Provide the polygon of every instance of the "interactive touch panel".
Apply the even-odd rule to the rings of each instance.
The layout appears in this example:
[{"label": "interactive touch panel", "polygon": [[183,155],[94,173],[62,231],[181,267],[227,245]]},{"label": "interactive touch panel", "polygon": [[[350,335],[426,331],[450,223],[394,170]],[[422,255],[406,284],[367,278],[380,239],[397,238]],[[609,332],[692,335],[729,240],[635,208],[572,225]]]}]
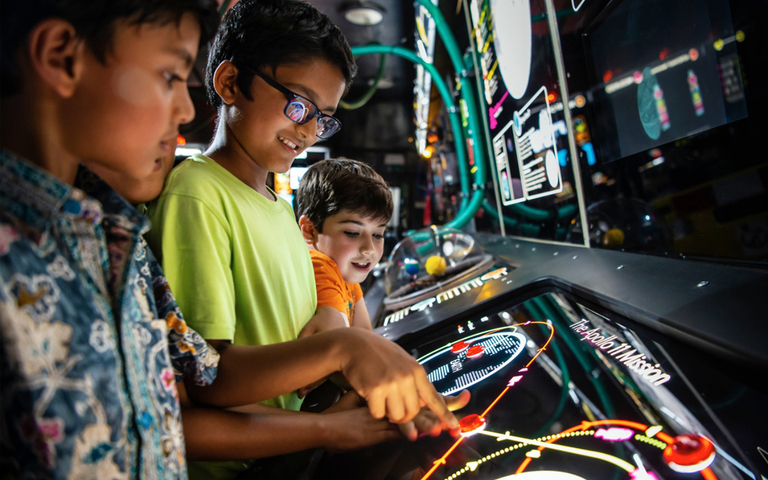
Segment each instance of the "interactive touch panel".
[{"label": "interactive touch panel", "polygon": [[429,452],[430,461],[415,478],[504,480],[701,479],[762,479],[768,470],[761,454],[766,446],[765,420],[753,416],[767,405],[765,393],[732,378],[719,362],[708,355],[672,341],[613,314],[583,304],[563,294],[551,293],[502,309],[485,316],[461,320],[430,334],[424,344],[412,348],[438,391],[449,396],[467,388],[473,394],[469,405],[459,413],[461,433],[456,439],[421,439],[416,446]]}]

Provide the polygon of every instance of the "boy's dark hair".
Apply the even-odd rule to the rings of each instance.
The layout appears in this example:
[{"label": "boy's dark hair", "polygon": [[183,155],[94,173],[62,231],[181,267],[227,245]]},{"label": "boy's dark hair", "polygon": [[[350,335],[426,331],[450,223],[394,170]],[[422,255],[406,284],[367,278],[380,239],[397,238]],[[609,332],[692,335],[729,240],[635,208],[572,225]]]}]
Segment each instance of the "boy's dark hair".
[{"label": "boy's dark hair", "polygon": [[369,166],[361,162],[345,158],[323,160],[310,166],[301,181],[297,196],[297,208],[299,216],[306,215],[320,233],[326,218],[339,212],[345,210],[388,222],[393,214],[393,202],[391,192],[383,178]]},{"label": "boy's dark hair", "polygon": [[60,18],[67,21],[73,25],[80,39],[84,40],[97,59],[104,64],[112,48],[115,28],[119,21],[127,21],[133,25],[152,23],[164,24],[174,22],[179,22],[185,13],[192,13],[199,23],[201,30],[200,46],[206,44],[215,32],[219,19],[215,2],[211,0],[101,0],[85,2],[81,0],[2,0],[0,5],[0,95],[5,97],[19,92],[22,81],[16,56],[32,30],[39,23],[50,18]]},{"label": "boy's dark hair", "polygon": [[299,0],[241,0],[226,13],[211,47],[206,70],[206,84],[209,102],[217,109],[223,104],[213,86],[213,78],[216,70],[223,61],[228,60],[239,68],[237,82],[240,89],[248,100],[252,100],[251,87],[254,75],[251,69],[262,72],[268,67],[273,74],[280,65],[293,64],[314,58],[324,59],[337,68],[343,74],[346,86],[345,94],[357,72],[357,67],[346,39],[340,30],[327,16],[305,1]]}]

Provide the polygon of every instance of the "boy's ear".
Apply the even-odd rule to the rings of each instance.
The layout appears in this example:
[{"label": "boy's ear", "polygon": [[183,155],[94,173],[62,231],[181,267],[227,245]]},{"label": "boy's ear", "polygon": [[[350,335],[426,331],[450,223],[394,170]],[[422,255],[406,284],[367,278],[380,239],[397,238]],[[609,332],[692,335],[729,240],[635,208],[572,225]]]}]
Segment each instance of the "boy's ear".
[{"label": "boy's ear", "polygon": [[318,237],[318,232],[314,224],[306,215],[302,215],[299,220],[299,224],[301,231],[306,243],[313,246],[316,242]]},{"label": "boy's ear", "polygon": [[62,19],[52,18],[43,21],[36,25],[29,34],[28,51],[30,65],[40,78],[63,98],[69,98],[74,94],[82,69],[82,59],[85,52],[85,42],[79,38],[73,25]]},{"label": "boy's ear", "polygon": [[225,60],[218,66],[214,74],[213,85],[215,90],[224,104],[231,105],[235,100],[238,89],[237,79],[238,77],[238,69],[232,62]]}]

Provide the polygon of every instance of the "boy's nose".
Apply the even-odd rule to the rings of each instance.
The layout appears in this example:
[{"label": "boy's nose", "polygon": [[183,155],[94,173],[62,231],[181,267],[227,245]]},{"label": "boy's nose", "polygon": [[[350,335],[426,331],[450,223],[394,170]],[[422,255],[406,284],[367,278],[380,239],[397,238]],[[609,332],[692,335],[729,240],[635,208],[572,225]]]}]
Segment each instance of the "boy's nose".
[{"label": "boy's nose", "polygon": [[177,118],[180,124],[185,124],[190,122],[194,119],[195,111],[194,105],[191,99],[188,88],[182,88],[177,102],[176,109]]},{"label": "boy's nose", "polygon": [[372,253],[374,249],[373,244],[373,243],[370,239],[366,238],[363,242],[360,247],[360,252],[364,254]]},{"label": "boy's nose", "polygon": [[304,124],[296,124],[297,129],[302,136],[305,140],[305,146],[310,146],[314,144],[318,139],[316,135],[317,123],[317,118],[315,118]]}]

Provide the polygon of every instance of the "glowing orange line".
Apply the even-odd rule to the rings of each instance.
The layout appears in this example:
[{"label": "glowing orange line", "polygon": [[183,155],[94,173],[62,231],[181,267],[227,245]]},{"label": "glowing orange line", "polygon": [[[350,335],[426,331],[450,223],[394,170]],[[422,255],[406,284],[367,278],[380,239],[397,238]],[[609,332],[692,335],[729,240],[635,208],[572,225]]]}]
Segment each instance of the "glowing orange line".
[{"label": "glowing orange line", "polygon": [[511,387],[506,387],[501,393],[487,408],[480,416],[480,418],[484,418],[491,409],[501,398],[509,389]]},{"label": "glowing orange line", "polygon": [[702,477],[706,480],[718,480],[717,476],[708,468],[705,469],[701,471]]},{"label": "glowing orange line", "polygon": [[[531,461],[531,457],[526,457],[526,458],[521,464],[515,473],[516,475],[522,473]],[[539,447],[540,449],[543,447]]]},{"label": "glowing orange line", "polygon": [[445,464],[447,458],[458,445],[467,437],[460,437],[448,451],[439,459],[433,462],[433,466],[420,480],[425,480],[431,476],[441,464]]},{"label": "glowing orange line", "polygon": [[536,322],[531,322],[531,324],[535,323],[547,325],[550,327],[550,336],[546,343],[541,347],[537,353],[529,362],[526,366],[526,368],[532,364],[535,360],[541,353],[548,346],[552,339],[554,334],[554,328],[550,325],[548,323],[539,321],[534,321]]},{"label": "glowing orange line", "polygon": [[[554,328],[546,322],[538,321],[531,321],[530,323],[526,322],[530,325],[535,323],[542,324],[549,326],[550,330],[550,336],[544,346],[539,349],[534,357],[526,364],[525,368],[528,368],[535,360],[552,340],[554,332]],[[496,398],[479,417],[484,418],[492,408],[506,393],[510,388],[508,385]],[[523,326],[523,324],[517,324],[512,327]]]},{"label": "glowing orange line", "polygon": [[[440,464],[444,464],[446,459],[465,437],[462,437],[439,459],[435,461],[433,467],[423,476],[421,480],[425,480],[431,476]],[[526,364],[525,368],[528,368],[535,360],[552,340],[554,333],[554,327],[547,322],[539,321],[526,322],[527,325],[534,324],[540,324],[547,325],[550,330],[550,335],[546,343],[539,349],[534,357]],[[510,388],[508,385],[479,417],[484,418],[492,408],[506,393]],[[487,335],[507,328],[506,327],[502,327],[488,332],[485,334]],[[525,325],[517,323],[511,327],[523,326]]]}]

